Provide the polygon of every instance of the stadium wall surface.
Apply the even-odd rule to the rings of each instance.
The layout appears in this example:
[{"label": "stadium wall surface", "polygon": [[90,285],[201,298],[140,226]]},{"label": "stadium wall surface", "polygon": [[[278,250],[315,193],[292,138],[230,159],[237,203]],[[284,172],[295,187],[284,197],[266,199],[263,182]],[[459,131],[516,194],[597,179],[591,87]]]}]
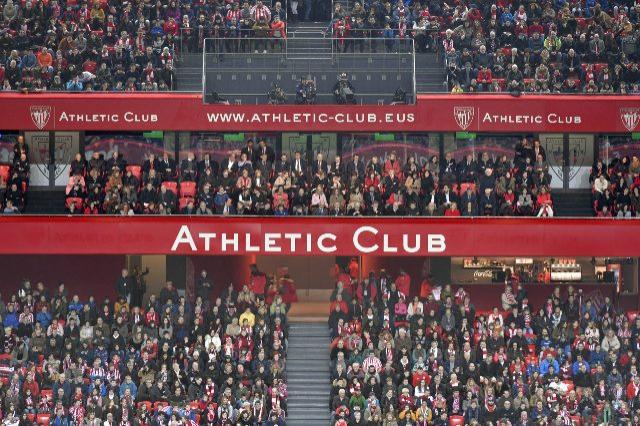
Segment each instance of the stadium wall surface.
[{"label": "stadium wall surface", "polygon": [[295,105],[203,105],[202,95],[173,93],[151,94],[112,93],[70,94],[55,93],[35,94],[5,93],[0,95],[0,130],[100,131],[105,130],[134,131],[160,130],[167,131],[276,131],[435,132],[439,131],[524,132],[584,132],[628,133],[638,129],[640,120],[640,102],[632,96],[603,96],[523,95],[519,97],[508,95],[419,95],[415,105],[358,105],[354,106],[328,105],[303,106]]},{"label": "stadium wall surface", "polygon": [[5,243],[0,246],[0,254],[165,254],[188,255],[250,255],[343,256],[362,255],[395,256],[614,256],[640,257],[640,221],[607,219],[463,218],[336,218],[290,217],[282,218],[173,216],[141,217],[97,216],[0,216],[0,227]]}]

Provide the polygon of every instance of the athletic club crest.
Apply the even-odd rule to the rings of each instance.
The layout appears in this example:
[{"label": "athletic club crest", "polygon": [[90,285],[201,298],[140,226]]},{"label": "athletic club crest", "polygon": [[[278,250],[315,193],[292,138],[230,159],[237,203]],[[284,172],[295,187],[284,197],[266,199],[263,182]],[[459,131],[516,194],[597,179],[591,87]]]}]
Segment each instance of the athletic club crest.
[{"label": "athletic club crest", "polygon": [[51,106],[30,106],[30,115],[33,122],[38,129],[41,130],[46,126],[51,116],[51,110],[52,110]]},{"label": "athletic club crest", "polygon": [[471,124],[473,120],[475,111],[474,107],[470,107],[466,106],[467,107],[454,107],[454,117],[458,125],[462,130],[466,130]]},{"label": "athletic club crest", "polygon": [[627,107],[629,108],[620,108],[620,118],[624,126],[629,132],[633,132],[636,128],[640,120],[640,108]]}]

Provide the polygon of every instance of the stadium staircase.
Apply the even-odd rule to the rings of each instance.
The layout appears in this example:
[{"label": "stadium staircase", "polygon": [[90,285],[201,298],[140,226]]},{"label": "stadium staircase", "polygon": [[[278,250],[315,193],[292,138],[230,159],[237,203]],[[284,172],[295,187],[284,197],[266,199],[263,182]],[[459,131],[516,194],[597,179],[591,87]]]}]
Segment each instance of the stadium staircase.
[{"label": "stadium staircase", "polygon": [[330,395],[330,371],[329,344],[330,338],[326,322],[293,322],[290,326],[288,339],[287,356],[288,405],[287,426],[325,426],[329,424],[330,418],[327,408]]},{"label": "stadium staircase", "polygon": [[416,93],[422,93],[445,92],[447,88],[446,85],[446,73],[437,53],[430,52],[428,53],[417,53],[415,56],[415,67]]},{"label": "stadium staircase", "polygon": [[323,37],[323,33],[326,29],[329,23],[320,22],[307,22],[294,25],[290,25],[288,29],[288,36],[287,59],[312,60],[326,60],[331,61],[332,57],[332,48],[331,39]]},{"label": "stadium staircase", "polygon": [[181,57],[177,70],[177,85],[179,91],[188,92],[195,92],[202,93],[202,53],[184,53]]},{"label": "stadium staircase", "polygon": [[593,217],[592,195],[590,190],[580,190],[562,191],[552,190],[552,196],[554,208],[554,216],[565,217]]}]

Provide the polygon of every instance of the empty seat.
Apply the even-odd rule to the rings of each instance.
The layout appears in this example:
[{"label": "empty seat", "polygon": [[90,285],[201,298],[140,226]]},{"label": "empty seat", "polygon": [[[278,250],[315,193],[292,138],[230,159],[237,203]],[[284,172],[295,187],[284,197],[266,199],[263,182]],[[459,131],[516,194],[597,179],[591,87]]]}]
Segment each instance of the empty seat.
[{"label": "empty seat", "polygon": [[183,197],[188,197],[195,198],[196,192],[196,183],[194,182],[185,181],[180,184],[180,196]]}]

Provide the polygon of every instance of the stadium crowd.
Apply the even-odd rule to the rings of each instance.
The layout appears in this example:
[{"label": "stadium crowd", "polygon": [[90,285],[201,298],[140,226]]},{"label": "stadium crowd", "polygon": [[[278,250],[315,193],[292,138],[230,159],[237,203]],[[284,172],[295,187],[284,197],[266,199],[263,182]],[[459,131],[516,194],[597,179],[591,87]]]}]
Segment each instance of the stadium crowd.
[{"label": "stadium crowd", "polygon": [[0,91],[22,90],[31,92],[48,91],[164,91],[177,89],[177,78],[175,67],[181,53],[201,51],[205,38],[212,37],[244,38],[249,37],[286,37],[286,12],[278,1],[271,7],[264,5],[261,0],[252,0],[217,2],[181,2],[176,0],[151,2],[134,1],[111,2],[103,0],[83,1],[72,0],[35,2],[31,0],[23,1],[4,0],[0,6]]},{"label": "stadium crowd", "polygon": [[[487,3],[481,6],[461,4],[436,8],[436,14],[443,16],[446,30],[441,39],[442,52],[447,68],[449,89],[454,93],[469,92],[506,91],[548,93],[604,93],[640,94],[640,88],[640,24],[640,5],[619,1],[598,2],[591,0],[578,4],[560,0],[543,2]],[[427,14],[435,12],[429,7]]]},{"label": "stadium crowd", "polygon": [[321,153],[309,165],[299,151],[290,159],[285,152],[278,159],[273,149],[262,139],[256,145],[251,139],[240,152],[232,152],[219,164],[207,155],[198,162],[192,153],[179,165],[166,153],[159,159],[152,155],[141,165],[127,165],[126,160],[115,151],[112,158],[106,160],[96,151],[88,162],[79,153],[72,163],[66,193],[67,210],[73,214],[144,214],[247,215],[251,214],[284,216],[288,215],[451,216],[502,215],[553,216],[553,204],[549,188],[550,179],[545,151],[538,141],[524,138],[517,144],[512,160],[505,155],[494,160],[485,151],[478,159],[470,154],[457,163],[450,152],[443,159],[433,156],[425,166],[418,165],[413,156],[401,161],[393,151],[384,160],[374,155],[366,165],[356,152],[347,163],[338,155],[330,164]]},{"label": "stadium crowd", "polygon": [[602,161],[597,161],[592,168],[590,178],[592,185],[594,213],[599,217],[611,217],[628,218],[640,215],[640,160],[635,156],[630,157],[626,156],[619,159],[615,158],[608,166]]},{"label": "stadium crowd", "polygon": [[637,355],[640,348],[640,317],[617,310],[609,298],[592,298],[569,286],[564,290],[557,286],[541,306],[533,306],[517,276],[506,284],[500,299],[491,311],[478,311],[463,288],[435,285],[427,278],[421,283],[419,293],[410,292],[410,277],[402,272],[394,279],[382,270],[377,274],[372,272],[361,282],[346,272],[340,274],[331,297],[330,329],[332,334],[331,357],[331,398],[329,403],[334,426],[369,425],[635,425],[640,424],[640,379]]},{"label": "stadium crowd", "polygon": [[366,46],[376,51],[376,42],[365,42],[365,37],[381,37],[386,51],[396,51],[403,39],[414,38],[416,52],[435,51],[445,60],[448,87],[453,93],[514,91],[544,93],[611,93],[640,94],[640,5],[634,2],[589,0],[579,3],[558,0],[554,1],[510,2],[496,1],[479,3],[467,1],[459,2],[426,1],[404,2],[355,2],[351,10],[346,10],[339,4],[334,7],[331,26],[332,34],[343,50],[362,50]]},{"label": "stadium crowd", "polygon": [[280,285],[259,273],[253,274],[250,284],[238,289],[229,284],[215,299],[213,281],[204,270],[197,278],[195,295],[187,300],[170,281],[158,294],[145,295],[145,272],[137,268],[130,272],[125,269],[117,280],[113,297],[98,302],[92,295],[82,299],[76,294],[71,295],[63,283],[51,292],[41,281],[34,285],[25,279],[16,293],[0,299],[0,343],[0,417],[3,425],[173,425],[206,425],[283,426],[285,422],[287,395],[285,368],[288,304],[284,303]]}]

